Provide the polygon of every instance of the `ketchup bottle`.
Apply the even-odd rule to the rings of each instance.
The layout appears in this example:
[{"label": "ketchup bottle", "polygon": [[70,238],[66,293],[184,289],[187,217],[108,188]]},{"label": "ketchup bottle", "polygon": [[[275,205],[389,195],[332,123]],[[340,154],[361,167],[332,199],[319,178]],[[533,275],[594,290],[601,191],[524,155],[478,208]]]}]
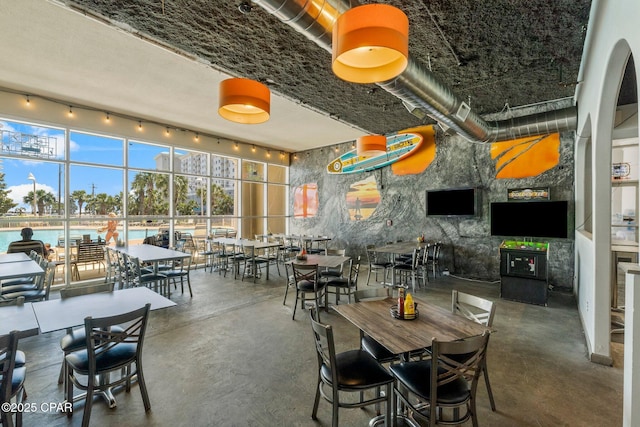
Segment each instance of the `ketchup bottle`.
[{"label": "ketchup bottle", "polygon": [[398,315],[400,318],[404,318],[404,288],[400,287],[398,290]]}]

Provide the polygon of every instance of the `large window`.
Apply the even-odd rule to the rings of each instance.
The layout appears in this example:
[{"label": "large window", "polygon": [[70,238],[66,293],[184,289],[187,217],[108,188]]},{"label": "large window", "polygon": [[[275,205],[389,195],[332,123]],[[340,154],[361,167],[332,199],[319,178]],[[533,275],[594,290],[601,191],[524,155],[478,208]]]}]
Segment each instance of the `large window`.
[{"label": "large window", "polygon": [[178,148],[164,144],[79,131],[4,120],[0,119],[0,227],[0,253],[6,251],[9,242],[19,239],[19,229],[26,226],[34,228],[36,237],[51,244],[57,250],[56,261],[67,261],[73,258],[73,243],[79,240],[105,242],[108,222],[116,222],[118,239],[131,243],[138,243],[149,237],[169,230],[193,233],[197,230],[223,227],[244,237],[252,237],[256,234],[286,232],[288,169],[282,166]]}]

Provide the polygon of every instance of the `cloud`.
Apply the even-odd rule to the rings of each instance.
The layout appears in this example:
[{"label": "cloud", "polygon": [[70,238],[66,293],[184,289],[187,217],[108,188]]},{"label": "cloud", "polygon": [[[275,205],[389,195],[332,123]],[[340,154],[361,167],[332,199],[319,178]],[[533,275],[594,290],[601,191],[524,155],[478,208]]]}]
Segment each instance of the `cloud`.
[{"label": "cloud", "polygon": [[[23,202],[23,198],[33,191],[33,184],[20,184],[22,185],[11,186],[6,189],[11,191],[7,196],[12,199],[14,203],[18,203],[18,207],[22,207],[30,211],[31,207],[30,205]],[[43,190],[46,192],[50,192],[57,195],[57,190],[50,186],[44,184],[36,183],[36,190]]]}]

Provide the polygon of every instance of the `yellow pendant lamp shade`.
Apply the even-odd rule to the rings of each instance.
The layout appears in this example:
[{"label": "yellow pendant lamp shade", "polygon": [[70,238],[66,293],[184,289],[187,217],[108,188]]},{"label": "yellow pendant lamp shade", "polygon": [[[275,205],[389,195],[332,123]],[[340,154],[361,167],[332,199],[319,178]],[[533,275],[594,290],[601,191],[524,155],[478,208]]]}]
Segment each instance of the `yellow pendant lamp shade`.
[{"label": "yellow pendant lamp shade", "polygon": [[344,80],[356,83],[373,83],[387,81],[397,76],[404,71],[408,62],[408,17],[399,9],[386,4],[369,4],[352,8],[339,16],[333,28],[332,43],[332,68],[335,75]]},{"label": "yellow pendant lamp shade", "polygon": [[218,112],[221,117],[234,122],[245,124],[257,124],[265,122],[270,118],[270,92],[267,86],[259,82],[253,80],[242,78],[231,78],[225,80],[220,83],[219,102],[219,108]]},{"label": "yellow pendant lamp shade", "polygon": [[381,135],[367,135],[357,139],[356,148],[357,155],[363,157],[371,157],[386,153],[386,144],[387,140],[385,136]]}]

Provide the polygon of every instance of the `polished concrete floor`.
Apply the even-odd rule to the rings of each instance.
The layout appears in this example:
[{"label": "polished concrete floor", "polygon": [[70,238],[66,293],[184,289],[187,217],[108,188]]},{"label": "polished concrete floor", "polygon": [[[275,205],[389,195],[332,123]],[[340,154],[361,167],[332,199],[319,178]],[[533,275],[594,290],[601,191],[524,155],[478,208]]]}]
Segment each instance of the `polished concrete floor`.
[{"label": "polished concrete floor", "polygon": [[[195,269],[192,273],[194,298],[178,293],[172,296],[178,306],[152,312],[144,348],[144,366],[152,409],[145,413],[138,386],[134,385],[130,393],[122,391],[117,394],[117,408],[110,410],[103,401],[94,401],[91,426],[330,426],[332,410],[327,402],[321,401],[318,421],[311,420],[316,377],[316,356],[306,311],[298,310],[295,321],[291,319],[294,295],[283,305],[284,279],[274,273],[269,280],[241,281]],[[575,301],[571,295],[552,292],[547,307],[500,300],[498,284],[462,280],[449,276],[432,281],[418,292],[418,296],[448,308],[452,288],[496,300],[497,309],[488,357],[488,366],[498,412],[491,412],[484,385],[478,387],[478,417],[480,426],[621,426],[623,375],[620,366],[608,367],[589,362]],[[63,398],[63,391],[57,380],[62,354],[58,346],[62,331],[24,339],[20,345],[28,357],[27,389],[29,402],[37,403],[38,412],[24,414],[24,426],[80,426],[83,408],[79,404],[73,417],[41,410],[42,404],[59,403]],[[322,320],[334,326],[339,351],[358,347],[358,330],[334,312],[323,314]],[[372,409],[341,409],[340,424],[344,426],[365,426],[374,413]]]}]

